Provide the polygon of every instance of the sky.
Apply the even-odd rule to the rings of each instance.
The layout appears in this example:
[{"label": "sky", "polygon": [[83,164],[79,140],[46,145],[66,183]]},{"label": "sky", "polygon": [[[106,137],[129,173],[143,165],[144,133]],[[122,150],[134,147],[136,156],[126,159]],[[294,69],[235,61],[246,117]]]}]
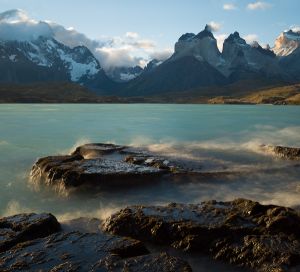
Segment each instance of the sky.
[{"label": "sky", "polygon": [[[148,59],[157,56],[165,57],[172,52],[175,43],[182,34],[189,32],[197,33],[201,31],[207,23],[211,24],[214,30],[214,35],[218,39],[220,49],[222,45],[222,40],[235,31],[237,31],[249,42],[257,40],[263,45],[268,43],[272,47],[277,36],[284,30],[300,25],[300,18],[298,14],[300,10],[300,0],[265,0],[261,1],[253,0],[150,0],[88,0],[84,1],[70,0],[0,0],[0,13],[12,9],[20,9],[26,12],[29,18],[39,21],[47,20],[61,25],[70,30],[72,29],[85,34],[90,40],[105,41],[99,54],[109,54],[112,59],[122,58],[122,54],[129,54],[132,62],[140,62],[144,65]],[[111,65],[109,60],[107,66]]]}]

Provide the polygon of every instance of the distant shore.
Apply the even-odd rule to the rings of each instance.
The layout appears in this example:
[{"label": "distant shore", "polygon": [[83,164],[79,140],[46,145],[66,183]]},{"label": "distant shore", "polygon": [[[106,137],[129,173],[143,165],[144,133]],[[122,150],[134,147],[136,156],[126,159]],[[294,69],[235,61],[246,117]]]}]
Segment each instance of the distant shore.
[{"label": "distant shore", "polygon": [[[236,90],[227,90],[226,95],[201,95],[201,90],[186,91],[180,92],[170,92],[165,94],[152,96],[139,96],[131,97],[112,95],[98,95],[79,85],[67,83],[61,83],[41,84],[20,85],[0,85],[0,103],[97,103],[118,103],[122,104],[141,103],[153,103],[176,104],[227,104],[250,105],[262,104],[281,105],[300,105],[300,84],[296,84],[283,86],[261,88],[257,90],[244,92],[240,89]],[[235,95],[228,95],[228,93],[233,94]]]}]

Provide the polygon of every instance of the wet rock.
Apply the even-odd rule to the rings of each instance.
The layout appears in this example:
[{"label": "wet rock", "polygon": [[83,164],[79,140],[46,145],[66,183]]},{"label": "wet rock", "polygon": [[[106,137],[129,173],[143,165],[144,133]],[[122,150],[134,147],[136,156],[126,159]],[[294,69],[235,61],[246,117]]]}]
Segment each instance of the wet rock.
[{"label": "wet rock", "polygon": [[149,167],[154,167],[160,169],[166,170],[170,172],[181,172],[185,170],[178,167],[180,166],[173,164],[168,160],[164,158],[156,157],[150,155],[146,155],[142,154],[143,155],[137,154],[133,154],[135,155],[129,155],[125,157],[125,161],[131,163],[139,165],[143,165]]},{"label": "wet rock", "polygon": [[128,238],[123,238],[101,233],[60,232],[52,235],[45,238],[37,239],[26,243],[20,244],[6,252],[0,254],[0,270],[3,271],[101,271],[172,271],[191,271],[188,264],[180,259],[163,254],[155,255],[149,255],[147,250],[142,243],[136,240]]},{"label": "wet rock", "polygon": [[273,150],[276,155],[286,159],[293,160],[300,160],[300,148],[287,147],[281,146],[275,146]]},{"label": "wet rock", "polygon": [[71,155],[59,156],[51,156],[39,159],[34,165],[31,172],[31,181],[35,184],[43,184],[54,187],[59,192],[65,192],[66,189],[75,188],[82,186],[104,187],[109,188],[134,186],[147,184],[148,179],[152,183],[156,178],[159,179],[162,175],[173,172],[176,167],[167,160],[160,158],[151,156],[143,151],[134,150],[124,146],[109,144],[87,144],[77,148]]},{"label": "wet rock", "polygon": [[184,261],[176,257],[168,255],[167,253],[156,253],[150,254],[127,259],[125,260],[120,260],[115,256],[111,256],[101,261],[97,264],[95,268],[100,269],[106,269],[103,271],[125,271],[138,272],[142,271],[149,272],[172,271],[177,272],[191,272],[192,270],[190,266]]},{"label": "wet rock", "polygon": [[8,217],[0,218],[0,252],[8,250],[14,246],[18,244],[38,238],[47,236],[60,230],[60,225],[54,216],[50,214],[22,214]]},{"label": "wet rock", "polygon": [[260,146],[263,151],[268,152],[278,157],[289,160],[300,160],[300,148],[292,147],[280,146],[266,145],[262,145]]},{"label": "wet rock", "polygon": [[[267,272],[270,271],[289,271],[289,268],[295,267],[296,269],[300,269],[300,242],[292,235],[289,236],[282,233],[275,235],[251,235],[243,237],[240,241],[235,241],[227,240],[218,242],[213,250],[216,259],[224,260],[236,265],[245,266]],[[293,270],[298,271],[300,270]]]},{"label": "wet rock", "polygon": [[[158,271],[191,271],[190,266],[179,258],[173,257],[164,253],[150,254],[142,242],[131,238],[121,237],[104,233],[98,229],[98,232],[90,233],[75,231],[61,230],[60,225],[52,214],[21,214],[16,216],[5,217],[0,219],[0,271],[6,272],[17,271],[146,271]],[[95,224],[100,222],[96,219],[80,218],[69,222],[70,226],[74,224],[73,228],[78,229],[80,224],[84,221],[93,229]]]},{"label": "wet rock", "polygon": [[[211,254],[217,258],[243,266],[259,269],[263,269],[269,265],[279,268],[296,264],[292,260],[299,256],[300,218],[293,209],[271,205],[262,205],[257,202],[243,199],[239,199],[229,202],[222,202],[210,201],[199,204],[178,204],[174,203],[167,206],[132,206],[118,212],[107,219],[102,226],[104,230],[115,234],[132,237],[145,241],[168,245],[188,251],[198,251]],[[270,243],[268,247],[261,245]],[[290,237],[287,240],[281,237]],[[253,254],[247,253],[252,250]],[[258,256],[262,256],[259,261]],[[273,247],[274,242],[277,246]]]},{"label": "wet rock", "polygon": [[71,154],[74,155],[79,155],[84,157],[85,158],[93,158],[101,156],[110,154],[124,150],[127,147],[118,145],[110,144],[104,144],[90,143],[92,144],[87,144],[77,147],[73,153]]}]

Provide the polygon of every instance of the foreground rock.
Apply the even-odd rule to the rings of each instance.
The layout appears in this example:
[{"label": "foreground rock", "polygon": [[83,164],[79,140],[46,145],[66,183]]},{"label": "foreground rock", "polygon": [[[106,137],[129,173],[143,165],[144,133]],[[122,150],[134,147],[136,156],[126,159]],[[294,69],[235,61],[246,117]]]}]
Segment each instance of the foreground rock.
[{"label": "foreground rock", "polygon": [[18,244],[38,238],[47,236],[60,230],[60,225],[54,216],[50,214],[35,214],[23,214],[2,218],[0,220],[0,253],[9,249]]},{"label": "foreground rock", "polygon": [[300,148],[293,147],[279,146],[265,145],[261,145],[261,148],[266,151],[269,152],[273,153],[276,156],[284,159],[291,160],[300,160]]},{"label": "foreground rock", "polygon": [[180,169],[165,159],[153,156],[142,151],[134,150],[127,147],[109,144],[87,144],[77,148],[71,155],[59,156],[52,156],[39,159],[32,168],[31,174],[31,178],[33,182],[38,184],[42,183],[53,187],[58,191],[63,191],[69,188],[75,188],[81,186],[95,186],[112,188],[133,185],[145,185],[149,181],[152,183],[156,178],[160,178],[162,175],[179,171]]},{"label": "foreground rock", "polygon": [[115,234],[134,237],[143,241],[149,241],[161,244],[165,244],[188,251],[198,251],[211,254],[216,258],[241,266],[253,268],[259,271],[287,271],[288,268],[300,265],[300,217],[293,209],[271,205],[263,205],[249,200],[239,199],[231,202],[218,202],[214,201],[204,202],[198,205],[172,204],[165,206],[134,206],[124,209],[108,218],[103,226],[104,230]]},{"label": "foreground rock", "polygon": [[286,159],[295,160],[300,160],[300,148],[287,147],[281,146],[275,146],[273,150],[276,155]]},{"label": "foreground rock", "polygon": [[[1,243],[0,264],[0,271],[6,272],[11,271],[143,271],[147,272],[172,271],[179,271],[188,272],[192,270],[186,262],[165,253],[150,254],[143,244],[139,241],[134,239],[120,237],[102,233],[83,233],[75,231],[71,232],[67,232],[59,231],[59,224],[53,216],[49,215],[28,215],[25,214],[1,219],[1,228],[0,239]],[[14,232],[22,233],[18,240]],[[9,240],[9,236],[14,242],[8,244]]]}]

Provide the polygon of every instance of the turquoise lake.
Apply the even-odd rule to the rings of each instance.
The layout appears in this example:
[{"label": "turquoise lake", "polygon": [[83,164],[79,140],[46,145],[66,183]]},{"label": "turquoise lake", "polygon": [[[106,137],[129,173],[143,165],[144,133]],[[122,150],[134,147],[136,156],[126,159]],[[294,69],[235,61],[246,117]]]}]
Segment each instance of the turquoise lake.
[{"label": "turquoise lake", "polygon": [[[261,144],[300,146],[300,107],[286,106],[206,105],[123,104],[72,105],[2,104],[0,110],[0,216],[30,211],[39,212],[51,212],[60,218],[68,219],[80,216],[93,216],[102,218],[119,208],[131,204],[153,204],[175,202],[194,203],[210,199],[230,200],[239,196],[258,200],[264,203],[273,203],[296,207],[300,205],[300,170],[299,163],[280,160],[258,150]],[[29,172],[36,159],[43,156],[70,153],[77,145],[88,142],[107,142],[144,147],[152,151],[176,157],[183,157],[192,160],[201,160],[204,168],[209,168],[213,162],[234,169],[250,169],[249,174],[242,177],[233,177],[229,179],[205,180],[176,184],[161,184],[147,188],[132,188],[125,191],[101,192],[91,195],[73,195],[66,197],[57,195],[49,188],[37,189],[29,181]],[[260,172],[255,169],[277,168],[277,170]]]}]

